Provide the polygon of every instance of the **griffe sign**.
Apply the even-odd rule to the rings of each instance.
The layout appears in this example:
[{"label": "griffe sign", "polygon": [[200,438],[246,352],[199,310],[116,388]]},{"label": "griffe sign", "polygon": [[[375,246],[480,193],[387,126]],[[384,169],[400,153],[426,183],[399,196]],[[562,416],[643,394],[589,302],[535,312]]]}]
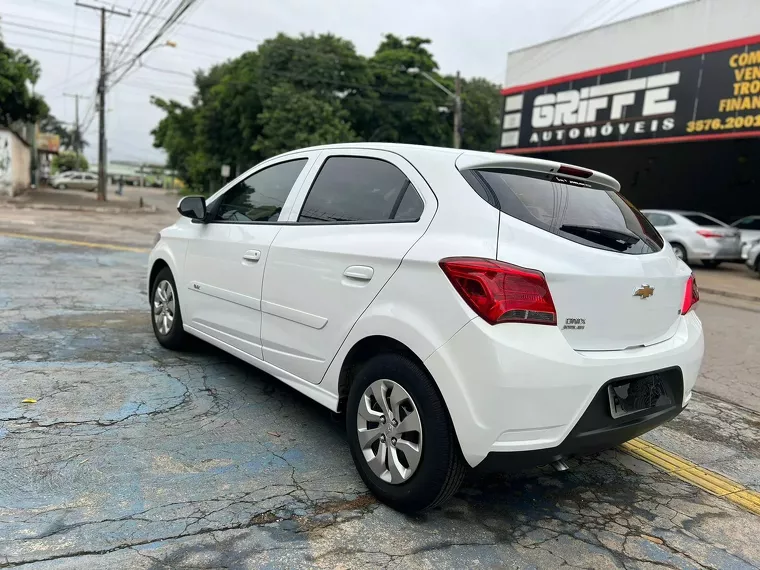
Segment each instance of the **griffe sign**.
[{"label": "griffe sign", "polygon": [[500,152],[533,152],[552,149],[684,141],[718,137],[722,138],[760,135],[760,36],[666,55],[535,84],[504,89]]}]

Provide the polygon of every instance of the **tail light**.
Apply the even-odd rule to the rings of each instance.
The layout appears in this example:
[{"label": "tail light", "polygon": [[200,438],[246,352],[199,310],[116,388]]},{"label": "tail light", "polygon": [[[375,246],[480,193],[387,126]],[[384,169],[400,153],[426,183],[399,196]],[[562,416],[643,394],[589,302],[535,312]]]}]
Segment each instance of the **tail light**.
[{"label": "tail light", "polygon": [[561,174],[579,177],[584,178],[588,178],[592,176],[593,172],[583,169],[576,167],[565,165],[561,165],[558,170],[558,173]]},{"label": "tail light", "polygon": [[693,273],[688,279],[681,310],[681,314],[684,315],[696,305],[699,300],[699,290]]},{"label": "tail light", "polygon": [[719,238],[724,237],[724,234],[715,231],[703,229],[700,229],[696,232],[701,236],[707,238]]},{"label": "tail light", "polygon": [[482,318],[490,324],[514,322],[556,325],[557,321],[556,310],[544,275],[539,271],[519,267],[494,260],[475,258],[447,258],[440,261],[440,266],[464,301]]}]

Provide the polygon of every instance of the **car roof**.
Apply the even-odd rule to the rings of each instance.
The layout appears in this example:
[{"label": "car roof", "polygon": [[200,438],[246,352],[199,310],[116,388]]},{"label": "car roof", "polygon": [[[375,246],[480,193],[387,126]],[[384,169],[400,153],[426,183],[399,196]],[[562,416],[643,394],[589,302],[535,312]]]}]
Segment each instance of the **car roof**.
[{"label": "car roof", "polygon": [[718,219],[708,214],[703,212],[686,210],[662,209],[656,209],[646,208],[641,210],[642,213],[656,213],[671,214],[675,214],[683,216],[688,215],[699,215],[707,217],[713,219]]},{"label": "car roof", "polygon": [[[461,169],[468,169],[489,167],[515,168],[528,170],[549,171],[556,171],[564,163],[505,153],[487,152],[421,145],[397,143],[365,142],[355,142],[314,146],[291,151],[278,156],[284,156],[301,152],[320,150],[382,150],[395,153],[415,163],[429,161],[445,160],[450,161]],[[576,167],[592,173],[591,179],[604,184],[617,191],[621,189],[618,181],[610,176],[583,166]]]}]

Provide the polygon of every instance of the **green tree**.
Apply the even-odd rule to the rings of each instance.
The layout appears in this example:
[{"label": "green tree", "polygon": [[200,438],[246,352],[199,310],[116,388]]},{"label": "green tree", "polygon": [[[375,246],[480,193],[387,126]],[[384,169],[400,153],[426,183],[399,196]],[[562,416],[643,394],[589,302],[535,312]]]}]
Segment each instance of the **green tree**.
[{"label": "green tree", "polygon": [[[389,33],[368,62],[372,77],[372,92],[359,98],[346,97],[346,105],[352,114],[354,128],[363,140],[447,146],[451,144],[452,115],[445,110],[452,107],[448,96],[422,76],[409,74],[408,69],[418,69],[437,76],[437,64],[427,47],[431,40],[417,37],[400,38]],[[452,88],[447,79],[436,77],[444,84]]]},{"label": "green tree", "polygon": [[356,135],[350,126],[348,112],[342,109],[338,99],[321,97],[314,90],[300,90],[290,83],[284,83],[272,88],[270,97],[264,105],[264,109],[259,116],[259,122],[264,126],[253,148],[265,158],[270,157],[286,151],[314,145],[355,141]]},{"label": "green tree", "polygon": [[62,151],[52,159],[52,169],[54,173],[70,171],[87,171],[89,168],[89,164],[85,157],[74,152],[70,151]]},{"label": "green tree", "polygon": [[176,171],[179,177],[192,187],[201,187],[203,183],[206,169],[201,164],[203,159],[195,156],[198,152],[195,146],[195,110],[174,101],[168,101],[154,96],[150,101],[167,114],[152,131],[155,147],[164,149],[167,154],[169,168]]},{"label": "green tree", "polygon": [[21,51],[9,49],[0,37],[0,124],[8,126],[18,122],[35,122],[48,113],[48,107],[42,98],[32,92],[29,84],[33,85],[38,81],[40,74],[39,64]]},{"label": "green tree", "polygon": [[[48,114],[39,121],[40,132],[54,134],[59,136],[60,140],[61,148],[65,150],[76,150],[76,134],[75,129],[69,129],[52,114]],[[90,144],[83,138],[80,142],[82,149]]]},{"label": "green tree", "polygon": [[[399,142],[446,146],[452,145],[453,100],[419,74],[407,72],[414,67],[431,74],[450,89],[454,88],[453,78],[440,76],[427,38],[386,36],[370,59],[357,54],[351,42],[329,34],[292,37],[280,34],[238,57],[195,73],[196,92],[189,105],[157,98],[152,101],[166,114],[153,131],[155,146],[166,150],[169,165],[193,189],[215,190],[219,185],[221,165],[229,164],[234,175],[263,159],[281,152],[310,145],[357,140]],[[464,124],[464,143],[467,148],[494,149],[496,141],[499,92],[497,87],[480,78],[465,82],[463,92]]]},{"label": "green tree", "polygon": [[464,80],[462,86],[462,105],[463,127],[462,146],[467,149],[485,151],[492,151],[499,146],[499,134],[500,108],[502,100],[499,86],[481,78],[474,78],[469,80]]}]

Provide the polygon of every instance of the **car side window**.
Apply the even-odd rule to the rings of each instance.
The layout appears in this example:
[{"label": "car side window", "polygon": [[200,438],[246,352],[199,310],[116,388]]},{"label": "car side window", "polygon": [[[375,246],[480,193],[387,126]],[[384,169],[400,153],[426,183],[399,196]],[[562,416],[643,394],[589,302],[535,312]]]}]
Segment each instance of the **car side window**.
[{"label": "car side window", "polygon": [[752,230],[760,230],[760,217],[758,218],[747,218],[736,223],[735,227],[739,229]]},{"label": "car side window", "polygon": [[348,156],[333,156],[326,160],[309,191],[298,219],[298,223],[345,223],[410,222],[418,221],[424,209],[424,203],[415,188],[404,174],[395,166],[383,160],[368,157]]},{"label": "car side window", "polygon": [[220,197],[214,221],[246,223],[253,222],[276,222],[289,193],[307,162],[307,158],[303,158],[277,164],[259,171],[239,182]]},{"label": "car side window", "polygon": [[675,225],[675,220],[670,216],[665,214],[655,213],[647,213],[646,218],[656,227],[661,227],[666,226]]}]

